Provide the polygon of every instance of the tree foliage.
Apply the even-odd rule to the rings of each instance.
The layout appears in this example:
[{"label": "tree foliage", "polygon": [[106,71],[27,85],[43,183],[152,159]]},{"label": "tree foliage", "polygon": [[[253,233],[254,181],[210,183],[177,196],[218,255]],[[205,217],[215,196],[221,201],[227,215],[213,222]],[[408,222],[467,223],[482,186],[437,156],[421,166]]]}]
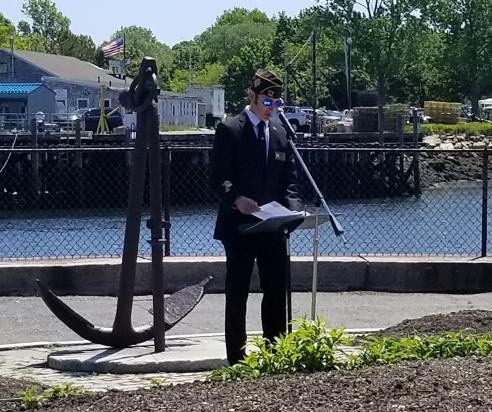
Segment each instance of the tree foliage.
[{"label": "tree foliage", "polygon": [[169,89],[169,75],[173,60],[172,51],[168,46],[158,41],[152,32],[148,29],[136,26],[131,26],[122,28],[112,35],[111,40],[123,37],[125,38],[125,58],[131,61],[127,69],[129,76],[134,77],[138,72],[140,64],[144,56],[151,56],[156,60],[158,68],[158,79],[161,88]]},{"label": "tree foliage", "polygon": [[[288,76],[287,88],[290,104],[312,104],[313,35],[316,31],[317,79],[317,104],[342,109],[347,105],[345,70],[345,38],[349,29],[352,36],[352,82],[354,90],[378,89],[382,102],[390,101],[420,104],[429,99],[443,99],[453,101],[471,101],[476,108],[478,99],[492,94],[492,0],[319,0],[315,6],[303,10],[296,16],[291,17],[282,12],[271,18],[258,9],[233,8],[218,16],[214,24],[192,40],[180,42],[171,48],[160,42],[150,30],[138,26],[123,27],[114,33],[108,41],[124,36],[126,41],[126,59],[130,59],[129,76],[135,76],[143,56],[148,55],[157,59],[160,88],[181,92],[190,84],[205,86],[222,84],[226,91],[227,110],[232,113],[242,109],[250,79],[258,67],[272,68],[281,76]],[[16,27],[0,13],[0,47],[10,47],[10,37],[13,32],[15,48],[70,55],[105,67],[107,61],[89,36],[70,32],[70,20],[59,12],[52,0],[24,0],[22,10],[32,22],[21,21]]]},{"label": "tree foliage", "polygon": [[198,37],[197,42],[203,50],[206,63],[214,63],[227,64],[237,53],[243,46],[255,41],[259,41],[270,40],[275,30],[275,24],[262,12],[256,9],[249,11],[243,8],[236,8],[225,12],[222,16],[218,17],[216,23],[204,32]]},{"label": "tree foliage", "polygon": [[70,20],[59,11],[58,10],[53,2],[49,0],[25,0],[22,7],[22,10],[24,14],[32,19],[32,32],[39,34],[42,39],[42,45],[45,51],[49,53],[59,53],[62,36],[69,30]]},{"label": "tree foliage", "polygon": [[476,112],[479,98],[484,94],[492,92],[492,0],[422,0],[422,20],[443,36],[443,53],[440,66],[444,73],[443,79],[449,91],[448,97],[461,100],[466,98],[470,99]]}]

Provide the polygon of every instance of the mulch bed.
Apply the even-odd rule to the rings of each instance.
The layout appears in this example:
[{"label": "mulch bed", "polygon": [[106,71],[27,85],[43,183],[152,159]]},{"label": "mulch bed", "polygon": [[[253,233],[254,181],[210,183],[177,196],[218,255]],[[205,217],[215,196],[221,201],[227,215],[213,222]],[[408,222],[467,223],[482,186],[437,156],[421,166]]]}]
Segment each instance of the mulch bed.
[{"label": "mulch bed", "polygon": [[[354,371],[334,371],[322,373],[287,375],[265,378],[254,381],[217,383],[209,382],[199,382],[131,392],[118,392],[114,391],[81,397],[73,397],[55,402],[41,410],[60,411],[233,411],[464,411],[492,411],[492,357],[479,358],[460,358],[408,363],[388,366],[362,368]],[[399,336],[419,334],[438,334],[466,329],[468,333],[489,333],[492,329],[492,312],[476,310],[457,312],[445,315],[433,315],[403,322],[382,332],[386,335]],[[21,388],[26,388],[26,383],[0,377],[0,398],[12,397]],[[18,410],[19,404],[1,402],[0,411]]]}]

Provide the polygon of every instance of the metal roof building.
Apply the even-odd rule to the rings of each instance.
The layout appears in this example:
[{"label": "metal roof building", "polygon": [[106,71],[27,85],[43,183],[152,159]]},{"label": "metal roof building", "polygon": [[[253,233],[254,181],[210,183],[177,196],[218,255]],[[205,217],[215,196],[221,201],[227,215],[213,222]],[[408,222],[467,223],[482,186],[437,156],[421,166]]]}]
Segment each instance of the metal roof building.
[{"label": "metal roof building", "polygon": [[0,114],[17,113],[35,113],[41,111],[45,113],[50,113],[54,112],[55,106],[55,92],[42,83],[0,83]]}]

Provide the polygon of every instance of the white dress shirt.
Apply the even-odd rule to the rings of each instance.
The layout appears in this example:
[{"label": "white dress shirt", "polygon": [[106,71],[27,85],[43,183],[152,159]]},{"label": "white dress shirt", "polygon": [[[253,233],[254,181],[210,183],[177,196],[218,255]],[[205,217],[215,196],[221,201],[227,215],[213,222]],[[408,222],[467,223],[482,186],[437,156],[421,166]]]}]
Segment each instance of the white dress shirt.
[{"label": "white dress shirt", "polygon": [[[261,120],[255,113],[250,110],[250,106],[249,105],[245,107],[245,111],[249,119],[254,127],[254,131],[258,139],[258,131],[259,127],[258,126]],[[267,161],[268,159],[269,137],[269,120],[265,120],[267,121],[264,121],[265,125],[265,136],[266,156]]]}]

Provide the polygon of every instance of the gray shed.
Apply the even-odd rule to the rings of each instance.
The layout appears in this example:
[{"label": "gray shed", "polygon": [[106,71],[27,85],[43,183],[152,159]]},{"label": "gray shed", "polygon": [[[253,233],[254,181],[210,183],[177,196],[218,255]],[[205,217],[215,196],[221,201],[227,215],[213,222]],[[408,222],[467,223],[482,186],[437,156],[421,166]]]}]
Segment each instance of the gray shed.
[{"label": "gray shed", "polygon": [[41,111],[45,113],[51,113],[55,112],[55,93],[48,87],[41,83],[0,83],[0,114],[29,114]]}]

